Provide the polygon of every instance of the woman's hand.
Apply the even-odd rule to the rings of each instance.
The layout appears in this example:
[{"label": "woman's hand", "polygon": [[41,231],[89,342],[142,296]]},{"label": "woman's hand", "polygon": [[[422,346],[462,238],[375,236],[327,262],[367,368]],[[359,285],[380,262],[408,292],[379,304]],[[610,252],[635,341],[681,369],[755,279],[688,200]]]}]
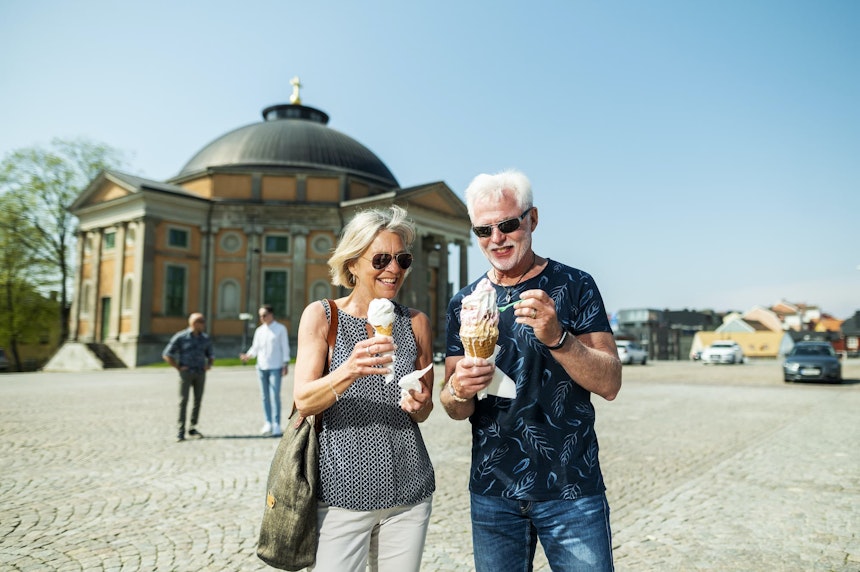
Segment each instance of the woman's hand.
[{"label": "woman's hand", "polygon": [[390,373],[396,347],[392,337],[381,335],[377,335],[357,344],[346,363],[341,366],[347,369],[350,378],[355,379],[371,375]]}]

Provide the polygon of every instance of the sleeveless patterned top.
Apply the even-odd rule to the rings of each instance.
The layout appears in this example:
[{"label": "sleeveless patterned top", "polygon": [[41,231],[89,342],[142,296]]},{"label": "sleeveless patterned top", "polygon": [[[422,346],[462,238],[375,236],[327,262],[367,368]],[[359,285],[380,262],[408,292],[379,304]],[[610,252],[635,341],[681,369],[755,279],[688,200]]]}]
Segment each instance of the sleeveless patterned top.
[{"label": "sleeveless patterned top", "polygon": [[[402,376],[415,370],[415,362],[418,352],[408,308],[396,303],[393,337],[397,347],[393,381],[385,383],[382,373],[357,379],[322,416],[323,430],[319,433],[320,453],[320,500],[334,506],[357,511],[368,511],[415,504],[427,499],[435,491],[435,475],[418,424],[399,407],[400,389],[397,382]],[[332,357],[331,370],[335,370],[347,360],[358,342],[368,339],[365,320],[338,310],[337,337]],[[330,306],[323,299],[326,315],[330,318]]]}]

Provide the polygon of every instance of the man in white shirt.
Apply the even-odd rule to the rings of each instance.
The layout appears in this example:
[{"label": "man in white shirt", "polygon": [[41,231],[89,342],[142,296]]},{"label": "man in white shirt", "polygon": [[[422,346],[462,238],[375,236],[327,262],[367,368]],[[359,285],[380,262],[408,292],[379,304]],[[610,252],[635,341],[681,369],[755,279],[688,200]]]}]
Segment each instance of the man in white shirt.
[{"label": "man in white shirt", "polygon": [[281,380],[288,372],[290,357],[289,340],[285,326],[275,320],[272,305],[262,305],[259,310],[259,316],[261,323],[255,331],[251,347],[245,353],[239,354],[243,362],[253,357],[257,358],[256,367],[260,382],[265,420],[261,433],[265,435],[278,436],[282,435],[281,420]]}]

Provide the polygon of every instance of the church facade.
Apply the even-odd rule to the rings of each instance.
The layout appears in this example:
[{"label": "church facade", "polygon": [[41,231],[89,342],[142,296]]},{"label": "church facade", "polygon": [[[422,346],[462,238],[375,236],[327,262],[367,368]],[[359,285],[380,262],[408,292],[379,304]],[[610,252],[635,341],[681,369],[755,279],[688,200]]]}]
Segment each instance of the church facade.
[{"label": "church facade", "polygon": [[188,314],[199,311],[207,316],[207,330],[215,343],[216,357],[236,357],[250,341],[259,305],[273,304],[276,318],[288,328],[294,353],[298,321],[305,306],[315,300],[346,294],[331,285],[327,261],[344,225],[361,209],[397,204],[406,208],[418,231],[412,250],[416,260],[396,300],[427,313],[434,327],[435,351],[444,351],[445,313],[454,285],[468,282],[467,253],[471,230],[465,203],[442,181],[402,188],[380,158],[352,138],[328,127],[328,115],[295,99],[292,103],[272,106],[262,111],[264,121],[236,129],[214,140],[189,160],[177,176],[163,183],[115,171],[101,172],[69,209],[80,221],[70,335],[65,361],[91,362],[94,368],[116,366],[133,367],[161,361],[161,352],[171,335],[187,326]]}]

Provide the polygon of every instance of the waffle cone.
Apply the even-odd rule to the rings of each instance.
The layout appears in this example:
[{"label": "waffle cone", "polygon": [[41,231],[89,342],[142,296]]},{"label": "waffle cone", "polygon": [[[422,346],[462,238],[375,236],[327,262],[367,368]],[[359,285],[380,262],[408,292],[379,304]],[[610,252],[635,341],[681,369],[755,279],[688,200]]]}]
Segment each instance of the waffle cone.
[{"label": "waffle cone", "polygon": [[483,336],[479,337],[461,336],[461,340],[463,344],[464,349],[467,356],[487,359],[493,355],[498,336]]},{"label": "waffle cone", "polygon": [[376,334],[379,335],[391,336],[393,331],[393,322],[392,324],[384,325],[373,326]]}]

